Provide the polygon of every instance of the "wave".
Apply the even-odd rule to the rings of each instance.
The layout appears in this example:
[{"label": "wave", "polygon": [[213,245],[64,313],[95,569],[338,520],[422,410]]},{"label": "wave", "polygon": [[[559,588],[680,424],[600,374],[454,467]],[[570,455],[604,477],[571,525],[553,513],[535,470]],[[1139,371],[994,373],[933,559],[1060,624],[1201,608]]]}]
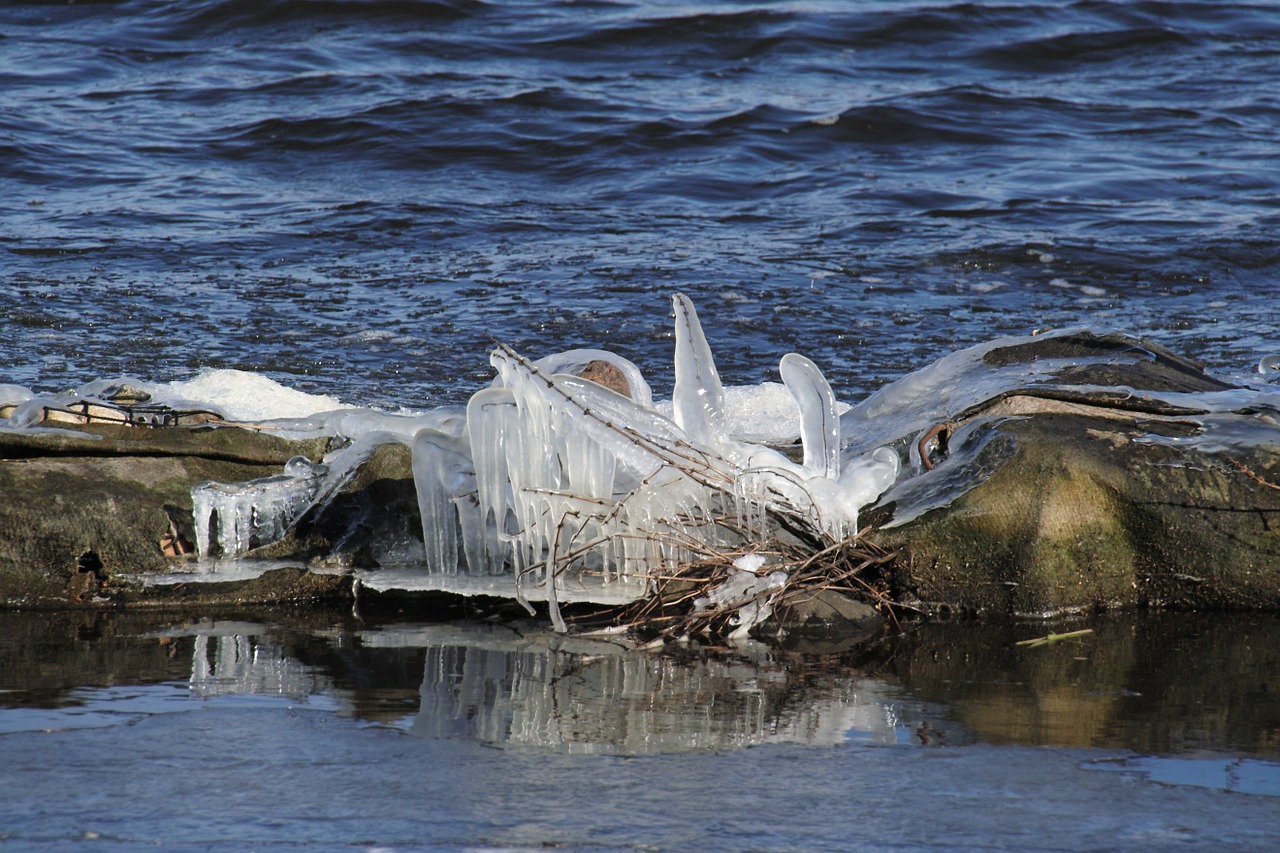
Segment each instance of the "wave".
[{"label": "wave", "polygon": [[604,20],[558,21],[554,27],[512,34],[527,49],[546,54],[553,52],[558,61],[579,61],[587,58],[632,62],[638,59],[678,59],[681,63],[708,58],[728,59],[762,55],[788,40],[797,17],[794,13],[771,9],[757,9],[722,12],[693,12],[677,16],[646,17],[642,14],[635,17],[608,16]]},{"label": "wave", "polygon": [[138,21],[147,31],[174,39],[207,38],[211,35],[262,27],[304,28],[318,24],[357,23],[363,26],[457,19],[479,14],[490,7],[482,0],[205,0],[201,2],[174,4],[159,4]]},{"label": "wave", "polygon": [[994,67],[1024,71],[1047,71],[1064,65],[1097,64],[1117,62],[1129,65],[1149,55],[1159,56],[1167,52],[1194,45],[1197,40],[1192,36],[1163,27],[1139,27],[1103,32],[1080,32],[1034,38],[1016,43],[985,48],[976,52],[975,59]]}]

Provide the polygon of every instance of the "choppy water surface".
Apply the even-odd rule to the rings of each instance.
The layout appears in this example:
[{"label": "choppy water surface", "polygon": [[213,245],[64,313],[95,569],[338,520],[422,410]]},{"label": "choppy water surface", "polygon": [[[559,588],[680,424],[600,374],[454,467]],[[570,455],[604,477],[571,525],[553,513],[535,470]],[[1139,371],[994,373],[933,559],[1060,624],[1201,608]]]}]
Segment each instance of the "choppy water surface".
[{"label": "choppy water surface", "polygon": [[449,0],[345,3],[133,2],[9,3],[0,12],[0,350],[11,381],[53,389],[120,372],[170,380],[205,366],[249,368],[359,404],[418,406],[462,399],[486,375],[490,335],[535,355],[579,345],[615,348],[667,383],[667,294],[682,289],[699,304],[729,382],[770,377],[781,353],[800,348],[851,398],[959,346],[1034,328],[1094,322],[1150,335],[1229,374],[1245,373],[1274,346],[1280,17],[1273,4],[1172,2],[1015,2],[996,5],[864,2],[562,3]]},{"label": "choppy water surface", "polygon": [[[485,358],[493,337],[534,356],[578,346],[617,349],[669,391],[669,293],[683,290],[696,302],[727,382],[772,380],[782,353],[807,353],[850,400],[953,349],[1009,332],[1087,323],[1148,335],[1238,380],[1279,349],[1274,284],[1280,261],[1280,11],[1268,3],[1126,2],[542,2],[383,0],[357,3],[127,0],[113,3],[5,3],[0,12],[0,381],[54,392],[105,375],[182,380],[203,367],[240,367],[355,404],[415,408],[462,400],[490,375]],[[1277,845],[1277,627],[1269,619],[1107,621],[1090,640],[1028,654],[1011,646],[1028,628],[933,625],[866,650],[744,651],[709,658],[634,654],[597,640],[569,648],[528,628],[262,619],[187,624],[120,617],[37,619],[0,617],[0,846],[80,840],[100,846],[524,847],[552,844],[603,849],[847,849],[851,846],[1046,849],[1273,848]]]},{"label": "choppy water surface", "polygon": [[866,645],[813,642],[773,650],[756,643],[707,655],[686,649],[637,652],[605,637],[558,637],[537,623],[361,621],[345,614],[275,615],[273,620],[114,614],[84,615],[10,614],[0,624],[0,778],[0,846],[79,840],[110,848],[285,844],[313,848],[497,848],[843,850],[860,845],[896,849],[1273,849],[1280,836],[1280,705],[1273,700],[1280,673],[1280,620],[1269,617],[1124,616],[1091,620],[1092,635],[1033,650],[1014,643],[1043,633],[1046,625],[931,624],[890,632]]}]

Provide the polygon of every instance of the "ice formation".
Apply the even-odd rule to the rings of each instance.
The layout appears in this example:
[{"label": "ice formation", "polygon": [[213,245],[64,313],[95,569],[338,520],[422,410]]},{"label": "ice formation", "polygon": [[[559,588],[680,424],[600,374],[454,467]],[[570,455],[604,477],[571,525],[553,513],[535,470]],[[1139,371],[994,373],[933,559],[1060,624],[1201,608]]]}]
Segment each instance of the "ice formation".
[{"label": "ice formation", "polygon": [[[294,459],[282,475],[242,484],[203,483],[193,493],[199,553],[234,557],[280,537],[310,508],[328,500],[378,441],[401,441],[412,447],[412,470],[421,516],[425,570],[436,576],[510,576],[517,599],[537,584],[558,622],[559,585],[588,578],[595,584],[635,584],[641,591],[655,573],[714,551],[765,541],[779,516],[818,538],[841,539],[856,533],[858,511],[892,484],[900,469],[897,452],[884,447],[858,457],[842,458],[841,414],[829,385],[814,362],[798,354],[787,354],[779,365],[784,387],[792,399],[804,455],[801,461],[735,433],[743,413],[731,408],[693,304],[684,295],[675,295],[675,388],[669,406],[655,403],[648,383],[633,362],[603,350],[574,350],[532,361],[502,345],[491,353],[495,382],[473,395],[465,409],[391,415],[359,410],[309,411],[306,404],[292,403],[294,417],[270,423],[291,434],[327,433],[355,439],[320,465]],[[749,560],[707,598],[706,606],[737,610],[742,633],[768,615],[771,595],[786,583],[785,570],[757,574]],[[280,414],[279,410],[260,404],[254,415]],[[608,373],[610,388],[591,379]],[[189,394],[196,385],[173,390]]]},{"label": "ice formation", "polygon": [[709,610],[734,611],[730,619],[734,629],[729,635],[730,639],[744,639],[751,629],[768,618],[773,613],[773,602],[777,592],[784,588],[788,579],[788,572],[780,569],[764,575],[760,573],[767,563],[763,555],[753,553],[738,557],[732,564],[733,571],[726,580],[709,590],[707,595],[694,600],[695,612]]},{"label": "ice formation", "polygon": [[[787,354],[778,364],[782,384],[746,392],[724,387],[694,306],[685,296],[672,297],[675,318],[674,389],[670,401],[656,401],[640,368],[622,356],[598,349],[577,349],[532,360],[501,345],[489,357],[497,378],[462,407],[392,413],[345,407],[333,398],[302,394],[242,371],[210,371],[182,384],[148,385],[130,377],[89,383],[61,398],[38,398],[25,388],[4,388],[12,428],[34,424],[47,408],[115,401],[125,391],[162,405],[199,407],[224,421],[249,422],[285,436],[328,436],[346,440],[320,464],[296,458],[279,475],[241,484],[203,483],[192,492],[197,548],[203,557],[233,558],[281,538],[305,514],[332,499],[379,444],[395,441],[410,447],[422,529],[421,572],[434,578],[508,579],[517,598],[533,591],[550,602],[553,619],[567,582],[643,588],[658,572],[713,552],[747,551],[772,537],[781,521],[821,543],[857,535],[860,510],[890,489],[911,488],[901,466],[920,467],[913,435],[998,391],[1044,380],[1063,364],[1054,358],[994,367],[983,356],[1007,339],[957,352],[878,391],[854,408],[841,407],[818,366],[798,353]],[[784,566],[763,574],[739,566],[706,606],[741,607],[739,622],[748,626],[767,606],[774,584],[785,583]],[[774,445],[798,434],[802,455],[794,460]]]},{"label": "ice formation", "polygon": [[317,497],[329,468],[300,456],[288,461],[282,474],[239,484],[204,483],[193,489],[192,494],[197,550],[200,555],[232,557],[280,539]]},{"label": "ice formation", "polygon": [[[203,482],[191,491],[197,552],[204,560],[237,558],[280,539],[302,518],[332,500],[379,445],[398,441],[410,448],[422,528],[421,562],[428,577],[508,578],[518,599],[535,587],[557,621],[561,584],[585,582],[644,590],[656,573],[700,556],[765,542],[781,520],[821,541],[856,535],[859,510],[896,481],[900,465],[898,452],[884,446],[851,452],[847,417],[817,365],[797,353],[780,360],[781,383],[758,389],[725,389],[692,302],[678,294],[672,299],[675,317],[674,390],[670,401],[656,401],[640,368],[622,356],[598,349],[577,349],[532,360],[500,344],[489,356],[497,378],[464,406],[392,413],[345,407],[337,399],[298,392],[255,374],[232,370],[207,371],[187,382],[149,384],[132,377],[97,380],[57,396],[42,397],[18,386],[0,386],[0,427],[54,431],[60,423],[114,422],[156,427],[191,423],[251,427],[289,438],[321,436],[342,440],[320,463],[296,456],[276,475],[242,483]],[[761,575],[740,566],[709,606],[742,606],[741,625],[754,624],[786,577],[781,569]],[[798,462],[768,443],[788,443],[799,435],[804,456]]]},{"label": "ice formation", "polygon": [[[900,469],[897,453],[885,447],[859,458],[841,461],[840,419],[833,393],[815,364],[795,353],[782,359],[781,375],[799,410],[804,459],[796,464],[780,451],[732,436],[726,417],[726,394],[692,302],[680,294],[673,298],[676,319],[675,382],[669,417],[653,404],[648,385],[633,364],[615,354],[583,349],[533,362],[501,345],[490,358],[498,374],[493,386],[474,395],[467,408],[465,434],[453,435],[428,427],[414,437],[414,474],[419,496],[427,564],[434,573],[513,573],[521,582],[545,584],[555,617],[557,584],[566,574],[595,576],[603,582],[642,582],[657,571],[715,549],[768,538],[770,517],[786,516],[820,536],[840,539],[856,533],[858,511],[891,485]],[[626,380],[629,397],[575,374],[596,360],[610,363]],[[779,582],[778,572],[763,578],[742,571],[753,598]]]},{"label": "ice formation", "polygon": [[[46,429],[187,408],[205,424],[238,423],[288,437],[329,436],[339,447],[318,463],[298,456],[278,475],[244,483],[201,483],[192,493],[196,546],[202,558],[237,558],[285,536],[294,524],[335,497],[379,446],[395,441],[410,448],[423,543],[406,536],[383,573],[431,578],[435,588],[544,599],[559,623],[559,602],[609,589],[592,600],[637,598],[664,571],[707,555],[758,552],[783,527],[819,547],[858,535],[861,510],[876,500],[895,503],[895,524],[951,502],[979,477],[957,466],[960,446],[975,452],[990,436],[990,419],[974,418],[951,431],[949,456],[924,478],[920,447],[933,429],[982,403],[1019,389],[1053,390],[1058,374],[1084,360],[1124,366],[1156,358],[1144,346],[1103,347],[1097,355],[988,359],[995,350],[1023,348],[1031,339],[1004,338],[953,353],[881,389],[851,408],[840,406],[819,367],[801,354],[786,354],[778,364],[782,383],[749,390],[725,388],[692,302],[675,295],[674,389],[670,401],[657,401],[637,365],[612,352],[581,348],[532,360],[500,344],[489,356],[497,377],[462,406],[390,413],[343,406],[337,399],[297,393],[256,374],[213,370],[185,383],[152,386],[130,377],[92,382],[59,396],[43,397],[19,386],[0,385],[0,430]],[[1264,440],[1237,419],[1252,406],[1280,407],[1274,385],[1190,393],[1144,392],[1165,403],[1204,413],[1199,435],[1139,438],[1217,448]],[[788,583],[786,565],[771,566],[743,557],[700,606],[733,611],[742,633],[767,616],[774,595]],[[798,460],[778,448],[796,436],[801,441]],[[1088,330],[1064,330],[1036,339],[1042,341]],[[1270,371],[1274,355],[1258,365]]]}]

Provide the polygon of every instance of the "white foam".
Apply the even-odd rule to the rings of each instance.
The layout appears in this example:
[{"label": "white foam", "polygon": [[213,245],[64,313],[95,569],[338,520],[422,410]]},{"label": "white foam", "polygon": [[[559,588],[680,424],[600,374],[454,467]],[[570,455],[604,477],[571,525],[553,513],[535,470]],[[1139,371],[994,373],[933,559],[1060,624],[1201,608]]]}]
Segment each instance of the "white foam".
[{"label": "white foam", "polygon": [[343,403],[335,397],[309,394],[288,387],[265,376],[253,372],[234,369],[205,369],[192,379],[156,386],[156,396],[189,407],[202,405],[215,408],[231,420],[250,422],[269,419],[302,418],[343,407]]}]

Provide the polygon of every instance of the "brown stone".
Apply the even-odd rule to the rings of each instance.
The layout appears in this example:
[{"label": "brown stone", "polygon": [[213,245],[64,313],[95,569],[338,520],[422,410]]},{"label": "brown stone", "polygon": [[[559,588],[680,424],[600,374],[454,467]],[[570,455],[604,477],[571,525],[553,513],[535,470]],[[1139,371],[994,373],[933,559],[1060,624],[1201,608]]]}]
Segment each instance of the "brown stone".
[{"label": "brown stone", "polygon": [[626,378],[622,372],[616,365],[604,360],[594,360],[589,362],[579,375],[583,378],[596,383],[628,398],[632,398],[632,391]]}]

